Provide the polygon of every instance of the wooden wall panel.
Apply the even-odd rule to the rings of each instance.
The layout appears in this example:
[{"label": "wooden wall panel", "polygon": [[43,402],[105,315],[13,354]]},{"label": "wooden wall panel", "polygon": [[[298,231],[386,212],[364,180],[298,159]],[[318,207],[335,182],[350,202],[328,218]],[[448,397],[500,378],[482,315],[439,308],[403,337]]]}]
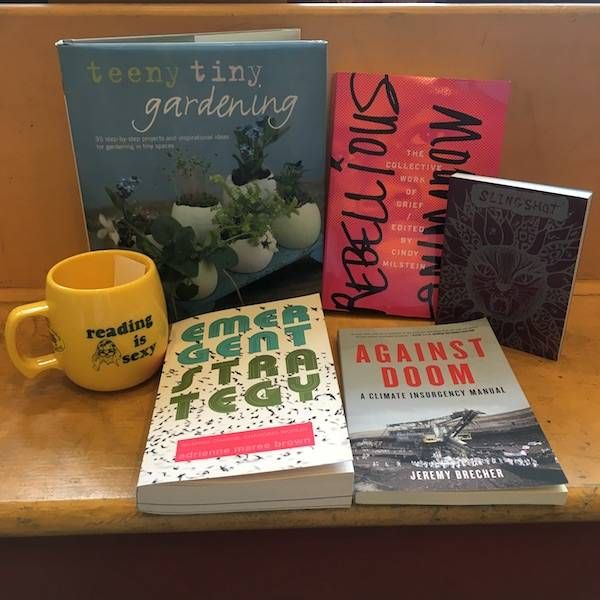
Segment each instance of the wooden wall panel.
[{"label": "wooden wall panel", "polygon": [[[61,88],[55,42],[58,38],[300,26],[304,37],[330,40],[329,70],[373,70],[399,73],[477,78],[505,78],[513,81],[502,172],[505,177],[600,190],[600,138],[598,134],[600,95],[600,6],[508,6],[346,5],[217,5],[66,5],[0,6],[0,72],[2,76],[0,100],[0,287],[40,287],[47,268],[61,258],[86,248],[78,191]],[[592,210],[579,278],[600,278],[600,208]]]}]

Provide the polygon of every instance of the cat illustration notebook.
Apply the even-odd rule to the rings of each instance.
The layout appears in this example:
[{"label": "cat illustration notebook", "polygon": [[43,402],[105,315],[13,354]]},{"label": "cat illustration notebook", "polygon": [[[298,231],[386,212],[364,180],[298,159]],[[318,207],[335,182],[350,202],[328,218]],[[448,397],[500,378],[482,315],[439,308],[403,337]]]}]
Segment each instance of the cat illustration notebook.
[{"label": "cat illustration notebook", "polygon": [[455,173],[450,180],[444,247],[440,277],[439,300],[436,316],[436,323],[453,323],[487,317],[501,344],[548,358],[557,360],[562,344],[592,193],[586,191]]}]

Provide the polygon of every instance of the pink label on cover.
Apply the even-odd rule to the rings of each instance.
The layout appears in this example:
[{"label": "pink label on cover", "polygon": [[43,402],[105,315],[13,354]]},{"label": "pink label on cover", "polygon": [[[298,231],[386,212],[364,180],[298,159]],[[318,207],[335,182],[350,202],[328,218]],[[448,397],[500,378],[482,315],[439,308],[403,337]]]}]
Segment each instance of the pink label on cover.
[{"label": "pink label on cover", "polygon": [[175,462],[198,460],[243,454],[258,453],[307,446],[313,446],[315,444],[312,422],[280,426],[248,431],[187,439],[178,441],[175,458]]}]

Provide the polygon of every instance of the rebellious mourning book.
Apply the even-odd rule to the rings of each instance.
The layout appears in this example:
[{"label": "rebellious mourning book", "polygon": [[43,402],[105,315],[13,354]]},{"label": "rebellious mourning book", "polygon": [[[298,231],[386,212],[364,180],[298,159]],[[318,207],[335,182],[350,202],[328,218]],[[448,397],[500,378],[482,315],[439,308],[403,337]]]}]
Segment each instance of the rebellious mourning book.
[{"label": "rebellious mourning book", "polygon": [[501,344],[552,359],[558,359],[564,337],[566,322],[592,194],[587,191],[460,174],[451,177],[436,323],[451,323],[487,317]]},{"label": "rebellious mourning book", "polygon": [[[72,40],[57,42],[64,92],[90,248],[130,247],[152,256],[159,270],[173,317],[178,318],[237,304],[240,289],[294,262],[297,295],[319,290],[322,249],[322,219],[325,191],[326,81],[326,41],[301,40],[299,29],[265,31]],[[291,295],[271,281],[271,300]]]},{"label": "rebellious mourning book", "polygon": [[357,503],[385,504],[563,504],[566,499],[566,478],[487,321],[481,319],[473,322],[417,328],[343,329],[338,334],[344,398],[355,468],[355,499]]},{"label": "rebellious mourning book", "polygon": [[449,180],[454,172],[494,175],[498,173],[510,83],[505,81],[460,80],[429,77],[407,77],[384,74],[337,73],[334,83],[333,117],[323,283],[323,304],[326,309],[349,310],[372,310],[394,315],[433,318],[437,295]]},{"label": "rebellious mourning book", "polygon": [[314,295],[226,310],[187,319],[173,325],[141,467],[137,490],[137,506],[140,511],[160,514],[205,513],[334,507],[348,506],[352,501],[353,479],[352,455],[345,418],[319,295]]}]

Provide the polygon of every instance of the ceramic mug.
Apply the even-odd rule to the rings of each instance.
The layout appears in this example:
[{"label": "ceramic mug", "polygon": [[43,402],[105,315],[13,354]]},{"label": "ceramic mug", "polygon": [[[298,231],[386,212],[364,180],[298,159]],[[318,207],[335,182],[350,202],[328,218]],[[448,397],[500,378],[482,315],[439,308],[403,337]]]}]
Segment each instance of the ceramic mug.
[{"label": "ceramic mug", "polygon": [[[101,391],[118,390],[134,386],[152,376],[162,364],[168,337],[168,322],[164,296],[156,266],[150,258],[138,252],[117,249],[87,252],[65,259],[51,268],[46,277],[45,300],[17,307],[8,316],[5,332],[6,346],[12,362],[27,378],[49,369],[60,369],[75,383],[85,388]],[[48,318],[54,352],[43,356],[33,357],[24,356],[17,348],[17,329],[21,321],[34,315]]]}]

